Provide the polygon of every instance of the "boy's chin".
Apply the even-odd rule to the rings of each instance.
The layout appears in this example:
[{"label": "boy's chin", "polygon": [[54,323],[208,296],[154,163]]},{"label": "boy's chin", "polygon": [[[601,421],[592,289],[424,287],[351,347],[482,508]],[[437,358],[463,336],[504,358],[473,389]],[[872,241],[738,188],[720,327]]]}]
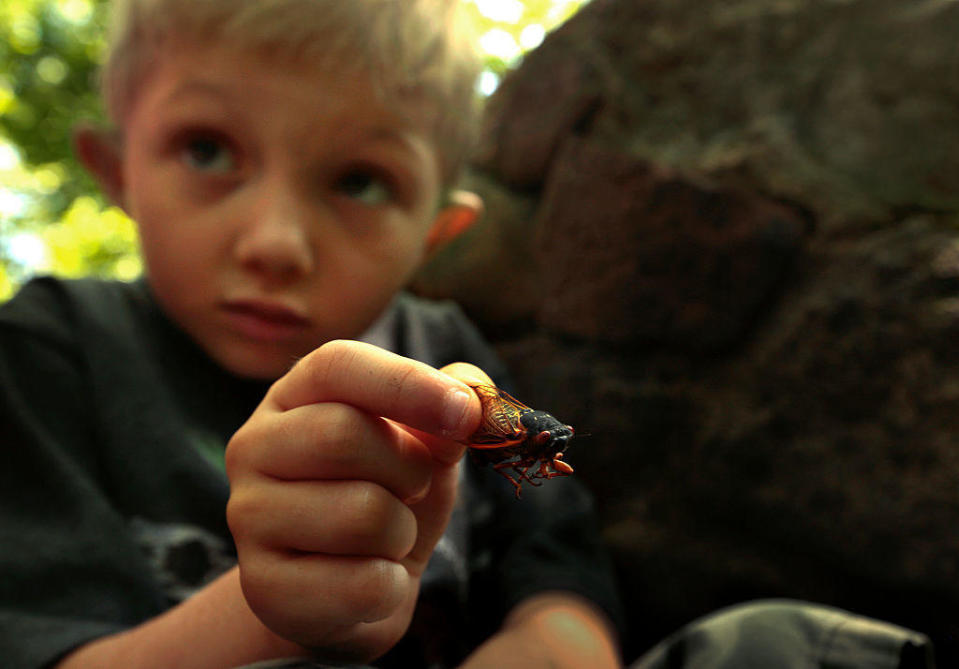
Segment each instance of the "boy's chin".
[{"label": "boy's chin", "polygon": [[208,352],[219,365],[227,371],[236,376],[245,379],[272,382],[286,374],[303,353],[282,350],[278,347],[233,347]]}]

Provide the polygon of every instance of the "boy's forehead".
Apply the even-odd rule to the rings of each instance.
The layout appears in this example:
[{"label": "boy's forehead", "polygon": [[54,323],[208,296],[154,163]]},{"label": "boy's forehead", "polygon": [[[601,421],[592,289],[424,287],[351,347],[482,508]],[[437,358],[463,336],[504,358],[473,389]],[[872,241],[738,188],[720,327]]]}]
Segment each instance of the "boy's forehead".
[{"label": "boy's forehead", "polygon": [[354,69],[348,72],[341,68],[327,66],[245,50],[215,43],[203,46],[181,42],[172,42],[161,48],[155,59],[152,75],[146,78],[168,94],[174,92],[178,95],[193,93],[222,95],[233,92],[237,89],[271,88],[278,94],[284,86],[290,89],[284,93],[298,93],[303,96],[319,89],[342,93],[373,87],[371,78]]},{"label": "boy's forehead", "polygon": [[197,46],[170,44],[157,58],[151,72],[142,83],[139,97],[156,97],[167,104],[181,104],[193,100],[225,104],[270,108],[272,114],[301,113],[312,106],[320,106],[328,113],[338,112],[357,119],[371,118],[382,124],[407,126],[412,130],[424,129],[431,123],[434,112],[424,97],[411,92],[388,91],[379,87],[371,75],[359,69],[330,62],[315,63],[242,50],[220,45]]},{"label": "boy's forehead", "polygon": [[158,59],[151,73],[143,82],[131,111],[136,116],[133,125],[151,134],[155,129],[183,124],[210,125],[227,124],[239,140],[248,137],[268,138],[276,147],[289,146],[305,156],[315,146],[376,145],[406,161],[415,160],[416,170],[439,170],[437,148],[430,131],[430,111],[418,100],[401,100],[391,104],[379,94],[370,78],[356,71],[338,70],[304,63],[279,61],[221,47],[191,48],[169,49],[167,55]]}]

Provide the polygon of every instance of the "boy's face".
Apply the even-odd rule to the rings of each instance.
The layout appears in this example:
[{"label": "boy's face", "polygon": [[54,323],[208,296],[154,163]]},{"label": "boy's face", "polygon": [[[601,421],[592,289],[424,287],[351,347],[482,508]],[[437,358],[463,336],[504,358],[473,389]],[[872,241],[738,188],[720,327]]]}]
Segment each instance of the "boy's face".
[{"label": "boy's face", "polygon": [[329,339],[356,337],[373,321],[421,263],[432,242],[441,186],[438,159],[425,130],[403,121],[377,100],[367,80],[314,68],[265,61],[223,47],[181,47],[164,51],[161,61],[140,86],[136,102],[123,123],[123,138],[112,178],[102,164],[93,166],[112,194],[139,225],[151,286],[163,307],[214,359],[237,375],[274,379],[284,373],[294,360]]}]

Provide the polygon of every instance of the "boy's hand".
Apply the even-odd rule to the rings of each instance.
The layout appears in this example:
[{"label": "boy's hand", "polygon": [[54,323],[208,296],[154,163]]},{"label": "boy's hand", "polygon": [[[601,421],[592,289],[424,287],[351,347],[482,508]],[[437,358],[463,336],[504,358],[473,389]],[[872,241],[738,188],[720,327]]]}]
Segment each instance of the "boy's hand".
[{"label": "boy's hand", "polygon": [[438,370],[367,344],[339,341],[324,345],[306,357],[272,387],[249,421],[236,433],[227,450],[227,471],[232,485],[227,517],[237,545],[243,593],[254,613],[274,632],[313,650],[329,660],[369,661],[389,649],[406,632],[417,597],[421,574],[448,521],[456,497],[457,465],[465,447],[455,441],[471,434],[480,421],[480,402],[465,384],[451,377],[489,384],[489,379],[476,367],[460,364]]}]

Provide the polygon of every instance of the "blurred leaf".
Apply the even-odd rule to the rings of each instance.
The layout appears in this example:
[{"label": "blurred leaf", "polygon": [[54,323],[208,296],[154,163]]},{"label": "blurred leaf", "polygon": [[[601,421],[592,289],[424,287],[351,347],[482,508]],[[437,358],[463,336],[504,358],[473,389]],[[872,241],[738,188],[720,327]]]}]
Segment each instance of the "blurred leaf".
[{"label": "blurred leaf", "polygon": [[122,211],[115,207],[103,208],[97,200],[90,196],[81,196],[76,199],[60,221],[44,227],[39,233],[47,248],[49,266],[59,275],[75,277],[93,274],[128,279],[136,277],[142,268],[136,253],[137,237],[135,225]]},{"label": "blurred leaf", "polygon": [[8,299],[12,294],[14,286],[10,280],[5,267],[0,263],[0,301]]}]

